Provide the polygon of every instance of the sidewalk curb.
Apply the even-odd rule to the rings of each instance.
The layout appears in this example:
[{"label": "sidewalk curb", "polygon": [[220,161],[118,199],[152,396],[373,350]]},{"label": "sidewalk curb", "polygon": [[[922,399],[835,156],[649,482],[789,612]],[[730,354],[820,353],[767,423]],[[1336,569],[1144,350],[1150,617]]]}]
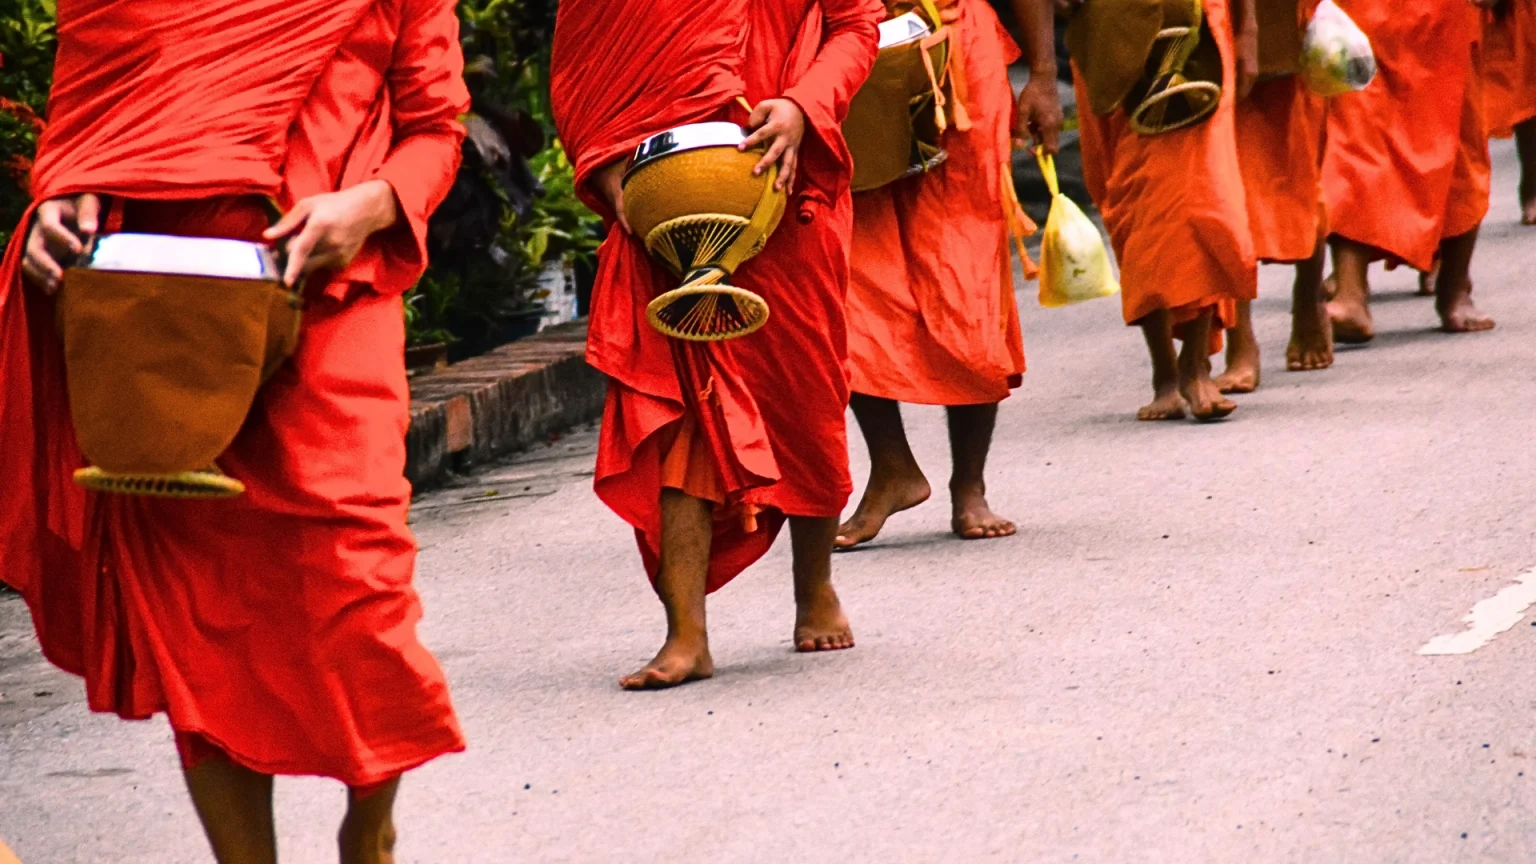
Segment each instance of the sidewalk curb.
[{"label": "sidewalk curb", "polygon": [[553,434],[601,416],[607,380],[584,360],[587,330],[585,319],[552,328],[441,370],[411,379],[411,415],[408,433],[406,474],[416,494],[431,489],[453,472],[524,448]]}]

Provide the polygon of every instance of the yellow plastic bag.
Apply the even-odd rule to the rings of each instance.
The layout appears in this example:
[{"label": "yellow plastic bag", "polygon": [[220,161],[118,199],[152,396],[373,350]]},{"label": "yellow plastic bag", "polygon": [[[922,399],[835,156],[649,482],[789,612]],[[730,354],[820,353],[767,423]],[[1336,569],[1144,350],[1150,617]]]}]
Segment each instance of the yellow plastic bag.
[{"label": "yellow plastic bag", "polygon": [[1111,267],[1108,254],[1097,227],[1070,198],[1060,193],[1053,156],[1036,154],[1040,167],[1052,196],[1052,202],[1042,236],[1039,279],[1039,301],[1042,306],[1053,308],[1117,294],[1120,288]]}]

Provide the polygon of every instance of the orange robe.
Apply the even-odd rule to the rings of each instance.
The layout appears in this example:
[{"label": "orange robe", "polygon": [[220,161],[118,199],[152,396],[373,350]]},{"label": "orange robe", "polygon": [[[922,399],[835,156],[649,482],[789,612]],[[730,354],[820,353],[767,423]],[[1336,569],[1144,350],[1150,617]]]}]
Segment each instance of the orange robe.
[{"label": "orange robe", "polygon": [[650,136],[682,124],[719,119],[745,123],[747,113],[733,103],[740,94],[753,104],[782,95],[797,102],[807,119],[800,173],[784,218],[762,252],[734,273],[731,283],[763,295],[773,311],[767,326],[751,336],[722,343],[686,343],[661,336],[644,320],[644,306],[678,281],[647,255],[641,240],[614,228],[599,251],[587,360],[610,377],[595,478],[596,494],[635,529],[643,561],[653,580],[659,565],[661,488],[672,484],[717,503],[707,590],[715,591],[768,550],[787,516],[839,516],[852,490],[847,458],[845,409],[847,404],[845,302],[852,206],[848,185],[852,167],[839,129],[850,99],[874,63],[880,0],[621,0],[565,0],[558,9],[550,92],[561,137],[576,164],[578,191],[593,209],[611,219],[609,207],[592,185],[593,175]]},{"label": "orange robe", "polygon": [[1249,223],[1257,259],[1266,262],[1296,262],[1312,258],[1319,237],[1327,232],[1322,211],[1320,173],[1324,110],[1324,101],[1311,93],[1296,74],[1257,82],[1248,98],[1238,103],[1235,114],[1238,159],[1243,176]]},{"label": "orange robe", "polygon": [[1334,97],[1329,105],[1323,173],[1324,197],[1332,234],[1375,248],[1382,255],[1426,272],[1432,267],[1440,240],[1476,229],[1487,211],[1491,167],[1481,111],[1478,11],[1462,2],[1407,4],[1378,0],[1354,0],[1340,4],[1370,38],[1378,64],[1378,78],[1362,91]]},{"label": "orange robe", "polygon": [[1536,0],[1507,0],[1505,14],[1484,13],[1483,32],[1483,96],[1485,126],[1491,137],[1508,138],[1514,134],[1514,126],[1536,117]]},{"label": "orange robe", "polygon": [[[1221,328],[1235,323],[1236,300],[1254,299],[1258,290],[1255,251],[1249,227],[1235,132],[1235,87],[1224,86],[1217,111],[1200,124],[1160,135],[1145,136],[1132,132],[1124,109],[1102,117],[1092,113],[1081,75],[1076,75],[1081,131],[1085,183],[1102,214],[1120,268],[1124,319],[1129,325],[1160,309],[1169,309],[1176,324],[1190,321],[1207,308],[1215,307]],[[1224,82],[1236,80],[1229,0],[1207,0],[1204,13],[1221,52]],[[1211,351],[1219,349],[1219,339],[1213,338]]]},{"label": "orange robe", "polygon": [[401,295],[423,271],[427,217],[451,185],[463,132],[455,117],[467,108],[455,14],[449,0],[214,0],[191,7],[169,0],[66,0],[59,4],[59,47],[49,118],[32,178],[38,200],[89,191],[112,195],[127,229],[253,238],[265,224],[252,195],[272,195],[286,207],[305,197],[381,177],[396,191],[403,223],[370,239],[351,267],[310,283],[299,351],[266,386],[220,466],[247,486],[244,496],[217,502],[86,494],[69,479],[84,464],[70,423],[51,299],[21,283],[19,267],[26,230],[16,231],[0,270],[0,576],[25,595],[46,657],[84,678],[90,708],[135,719],[166,711],[179,739],[219,749],[240,765],[268,773],[325,775],[359,787],[380,782],[464,744],[441,669],[415,635],[422,608],[412,585],[416,547],[405,521],[411,491],[403,476],[408,415]]},{"label": "orange robe", "polygon": [[1025,364],[1009,251],[1010,212],[1016,225],[1028,224],[1012,192],[1011,134],[1014,100],[1006,69],[1020,54],[990,6],[981,0],[953,0],[939,4],[956,46],[954,91],[970,121],[963,129],[957,109],[942,142],[950,158],[930,173],[856,195],[851,275],[848,296],[849,378],[853,392],[910,403],[957,405],[999,402],[1020,380]]}]

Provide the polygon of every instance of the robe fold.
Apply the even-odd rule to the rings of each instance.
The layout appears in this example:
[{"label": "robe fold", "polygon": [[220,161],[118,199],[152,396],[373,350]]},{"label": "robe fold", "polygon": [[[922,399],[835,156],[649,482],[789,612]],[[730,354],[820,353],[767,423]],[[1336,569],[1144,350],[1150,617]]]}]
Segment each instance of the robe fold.
[{"label": "robe fold", "polygon": [[1320,236],[1326,234],[1320,182],[1324,109],[1324,101],[1310,92],[1297,75],[1290,75],[1258,82],[1248,98],[1237,104],[1235,117],[1238,158],[1244,182],[1249,224],[1258,260],[1272,263],[1295,262],[1311,259]]},{"label": "robe fold", "polygon": [[85,679],[90,708],[134,719],[165,711],[178,736],[205,740],[248,768],[268,773],[324,775],[367,787],[464,745],[442,671],[415,635],[422,608],[412,585],[416,545],[405,523],[411,488],[403,478],[408,411],[401,295],[422,273],[427,218],[453,182],[463,131],[455,117],[468,108],[454,8],[449,0],[216,0],[191,6],[166,0],[64,0],[58,7],[59,46],[47,129],[41,141],[32,184],[38,200],[89,191],[109,194],[125,230],[256,239],[266,222],[256,196],[272,196],[283,205],[372,179],[392,184],[402,217],[398,225],[371,238],[348,268],[310,280],[298,350],[259,393],[250,417],[218,464],[248,487],[244,496],[215,502],[87,494],[69,479],[86,462],[75,443],[51,298],[21,283],[20,267],[30,210],[0,264],[0,555],[0,575],[26,597],[46,657]]},{"label": "robe fold", "polygon": [[[1130,325],[1161,309],[1169,310],[1176,324],[1188,322],[1210,307],[1219,314],[1210,350],[1219,350],[1219,328],[1235,324],[1236,301],[1256,297],[1257,273],[1253,239],[1249,229],[1242,171],[1237,154],[1235,123],[1235,58],[1229,0],[1206,0],[1206,20],[1221,52],[1224,84],[1217,111],[1199,124],[1159,135],[1145,136],[1133,132],[1123,109],[1101,116],[1086,110],[1080,114],[1084,180],[1103,216],[1119,266],[1124,319]],[[1079,105],[1090,104],[1081,73],[1073,70]]]},{"label": "robe fold", "polygon": [[742,265],[730,282],[764,296],[773,314],[766,327],[751,336],[723,343],[687,343],[663,337],[644,320],[645,304],[679,280],[647,255],[642,240],[613,227],[600,250],[589,332],[588,361],[610,378],[594,483],[598,497],[634,528],[644,565],[654,580],[660,555],[660,494],[665,482],[717,503],[707,590],[717,590],[768,550],[787,516],[837,516],[851,493],[844,414],[847,401],[845,303],[852,207],[848,186],[851,164],[839,129],[850,99],[874,63],[880,0],[777,0],[773,3],[726,0],[564,0],[558,11],[551,72],[551,98],[561,138],[576,167],[577,193],[610,223],[614,215],[593,181],[598,170],[628,156],[642,139],[680,125],[711,120],[747,121],[736,96],[754,104],[776,96],[790,98],[805,112],[806,130],[798,179],[782,221],[762,252]]},{"label": "robe fold", "polygon": [[1508,138],[1514,134],[1514,127],[1536,117],[1536,0],[1507,0],[1505,14],[1484,13],[1483,28],[1483,97],[1485,127],[1491,137]]},{"label": "robe fold", "polygon": [[[1006,69],[1020,54],[990,6],[981,0],[951,0],[938,4],[956,42],[954,75],[965,82],[962,102],[969,128],[954,121],[942,140],[950,158],[929,173],[855,195],[851,278],[848,295],[850,386],[854,392],[903,402],[942,405],[996,403],[1019,383],[1025,364],[1009,249],[1010,225],[1028,224],[1012,192],[1011,146],[1014,100]],[[955,103],[963,90],[957,85]]]},{"label": "robe fold", "polygon": [[1356,0],[1342,5],[1371,40],[1378,64],[1378,78],[1364,90],[1334,97],[1329,104],[1322,182],[1331,233],[1376,249],[1379,254],[1426,272],[1431,269],[1440,241],[1473,230],[1487,212],[1491,167],[1482,115],[1479,12],[1466,3],[1399,4],[1380,0]]}]

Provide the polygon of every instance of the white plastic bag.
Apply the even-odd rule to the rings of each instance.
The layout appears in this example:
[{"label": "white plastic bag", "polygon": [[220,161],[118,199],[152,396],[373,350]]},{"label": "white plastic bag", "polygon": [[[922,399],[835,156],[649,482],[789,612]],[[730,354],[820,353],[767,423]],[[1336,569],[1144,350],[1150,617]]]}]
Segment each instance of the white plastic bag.
[{"label": "white plastic bag", "polygon": [[1309,88],[1318,95],[1329,97],[1364,89],[1374,78],[1378,67],[1368,37],[1333,0],[1323,0],[1307,27],[1303,42],[1302,76]]},{"label": "white plastic bag", "polygon": [[1036,157],[1053,198],[1043,232],[1039,276],[1039,302],[1046,307],[1058,307],[1116,294],[1121,290],[1111,268],[1109,257],[1098,228],[1071,199],[1060,193],[1053,158],[1046,155]]}]

